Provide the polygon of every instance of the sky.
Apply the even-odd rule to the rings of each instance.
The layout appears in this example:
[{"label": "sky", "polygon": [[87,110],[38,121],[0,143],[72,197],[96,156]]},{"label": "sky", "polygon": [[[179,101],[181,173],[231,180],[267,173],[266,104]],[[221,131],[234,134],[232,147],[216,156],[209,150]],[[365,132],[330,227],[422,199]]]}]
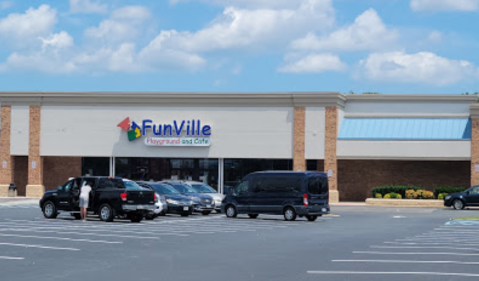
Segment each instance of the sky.
[{"label": "sky", "polygon": [[479,0],[135,0],[0,0],[0,91],[130,91],[215,92],[255,92],[334,91],[345,93],[379,92],[385,94],[458,94],[479,91]]}]

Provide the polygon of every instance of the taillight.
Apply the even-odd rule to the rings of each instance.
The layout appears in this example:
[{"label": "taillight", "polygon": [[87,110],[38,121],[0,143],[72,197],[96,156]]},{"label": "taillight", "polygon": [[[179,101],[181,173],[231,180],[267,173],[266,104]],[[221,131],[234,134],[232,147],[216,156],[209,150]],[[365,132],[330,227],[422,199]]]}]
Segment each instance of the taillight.
[{"label": "taillight", "polygon": [[122,193],[120,194],[122,201],[127,201],[127,193],[125,192],[126,193]]},{"label": "taillight", "polygon": [[157,202],[158,202],[158,199],[156,193],[154,193],[154,201]]},{"label": "taillight", "polygon": [[308,205],[308,195],[305,193],[303,196],[303,204],[306,208]]}]

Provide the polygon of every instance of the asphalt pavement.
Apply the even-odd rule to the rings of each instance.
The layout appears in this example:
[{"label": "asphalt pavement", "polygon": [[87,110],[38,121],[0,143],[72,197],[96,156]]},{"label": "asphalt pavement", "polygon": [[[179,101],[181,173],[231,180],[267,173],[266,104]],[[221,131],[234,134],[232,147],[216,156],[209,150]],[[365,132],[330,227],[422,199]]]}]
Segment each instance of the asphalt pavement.
[{"label": "asphalt pavement", "polygon": [[319,218],[315,223],[300,219],[294,222],[285,222],[281,216],[270,216],[260,215],[258,219],[250,219],[246,216],[228,220],[224,215],[214,214],[209,216],[195,215],[187,218],[171,215],[151,221],[143,221],[139,224],[118,220],[112,223],[105,223],[92,216],[87,222],[74,220],[68,215],[62,215],[54,220],[45,220],[37,205],[30,203],[8,205],[0,203],[0,269],[2,280],[82,280],[276,280],[469,280],[479,278],[479,224],[450,221],[456,216],[478,216],[478,210],[455,211],[450,209],[416,208],[392,208],[357,206],[333,206],[332,215]]}]

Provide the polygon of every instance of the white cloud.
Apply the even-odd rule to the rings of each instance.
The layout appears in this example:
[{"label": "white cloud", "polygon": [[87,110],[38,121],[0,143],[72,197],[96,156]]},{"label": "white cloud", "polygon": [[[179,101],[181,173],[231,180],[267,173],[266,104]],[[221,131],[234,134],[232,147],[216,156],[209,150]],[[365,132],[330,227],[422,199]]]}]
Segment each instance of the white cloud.
[{"label": "white cloud", "polygon": [[23,14],[11,13],[7,17],[0,20],[0,35],[8,38],[12,38],[19,41],[18,43],[25,43],[23,40],[34,38],[38,36],[49,34],[57,21],[56,14],[56,10],[47,5],[41,5],[38,9],[30,8]]},{"label": "white cloud", "polygon": [[330,27],[334,21],[334,10],[332,6],[331,0],[303,0],[299,6],[295,9],[244,9],[233,7],[229,7],[225,9],[222,15],[213,20],[209,26],[194,33],[186,32],[179,32],[175,30],[167,31],[162,31],[158,37],[163,39],[162,45],[168,48],[175,49],[181,49],[190,52],[202,52],[231,49],[258,48],[277,47],[279,43],[285,43],[306,30],[323,30]]},{"label": "white cloud", "polygon": [[14,2],[12,1],[3,1],[1,2],[0,3],[0,9],[4,10],[12,7],[13,5],[14,7]]},{"label": "white cloud", "polygon": [[317,73],[329,71],[341,71],[346,69],[347,65],[342,62],[338,56],[331,54],[312,54],[302,57],[298,57],[298,55],[292,54],[285,57],[286,64],[277,70],[280,72],[293,73]]},{"label": "white cloud", "polygon": [[42,47],[45,48],[51,47],[56,48],[65,48],[70,47],[74,45],[73,40],[73,39],[67,32],[63,31],[61,32],[56,34],[52,34],[46,38],[39,37],[42,42]]},{"label": "white cloud", "polygon": [[479,9],[479,0],[411,0],[410,5],[413,11],[474,11]]},{"label": "white cloud", "polygon": [[106,13],[108,9],[107,5],[105,4],[101,4],[97,2],[93,2],[90,0],[70,0],[70,11],[73,13]]},{"label": "white cloud", "polygon": [[414,54],[407,54],[403,52],[388,52],[386,53],[378,53],[370,54],[368,58],[360,61],[357,76],[360,78],[364,77],[370,80],[377,81],[386,81],[416,83],[432,84],[442,86],[456,83],[463,80],[479,79],[479,71],[474,65],[467,61],[461,60],[451,60],[429,52],[421,52]]},{"label": "white cloud", "polygon": [[387,28],[377,13],[374,9],[369,9],[355,19],[354,23],[346,27],[340,29],[327,36],[321,37],[316,36],[314,33],[310,33],[305,37],[292,42],[291,47],[298,50],[340,50],[345,51],[368,50],[372,50],[383,49],[394,44],[398,37],[398,32]]},{"label": "white cloud", "polygon": [[140,6],[130,6],[118,9],[112,12],[110,18],[101,22],[98,27],[92,27],[85,30],[84,35],[89,38],[99,41],[99,43],[109,45],[121,44],[126,41],[134,39],[143,29],[142,24],[151,17],[151,13],[147,8]]},{"label": "white cloud", "polygon": [[195,1],[225,7],[233,6],[237,7],[252,8],[271,8],[276,9],[295,8],[299,6],[302,1],[294,0],[170,0],[170,4],[176,4],[182,2],[191,2]]}]

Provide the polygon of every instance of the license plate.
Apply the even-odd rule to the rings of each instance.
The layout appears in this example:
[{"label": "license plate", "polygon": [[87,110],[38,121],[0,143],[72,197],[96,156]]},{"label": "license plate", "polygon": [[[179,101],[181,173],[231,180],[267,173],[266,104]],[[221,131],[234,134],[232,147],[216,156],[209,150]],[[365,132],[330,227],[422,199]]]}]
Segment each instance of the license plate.
[{"label": "license plate", "polygon": [[189,207],[183,207],[184,212],[185,211],[188,211],[189,209]]},{"label": "license plate", "polygon": [[206,205],[207,208],[211,208],[211,205]]}]

